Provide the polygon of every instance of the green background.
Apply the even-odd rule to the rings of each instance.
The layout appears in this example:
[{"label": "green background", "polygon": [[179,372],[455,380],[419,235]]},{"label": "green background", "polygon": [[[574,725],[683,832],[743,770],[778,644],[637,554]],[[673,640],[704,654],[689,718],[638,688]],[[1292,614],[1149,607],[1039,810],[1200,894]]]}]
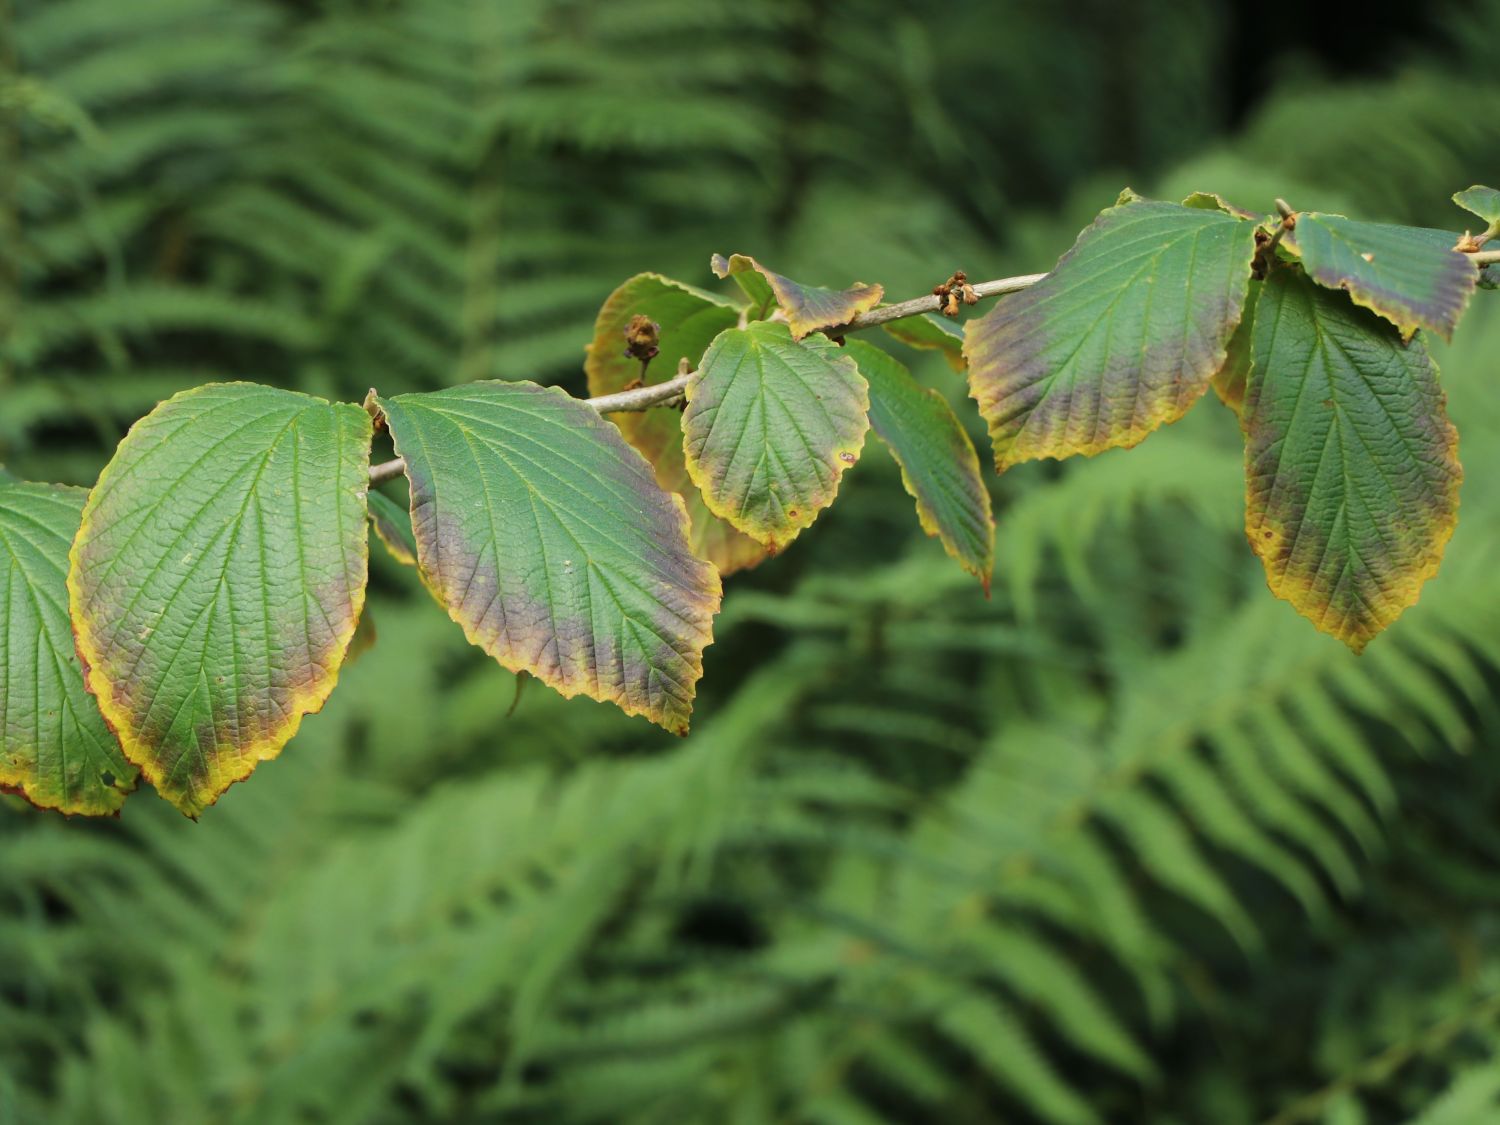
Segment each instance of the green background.
[{"label": "green background", "polygon": [[[1422,602],[1357,659],[1272,597],[1242,533],[1242,454],[1234,417],[1211,400],[1137,450],[987,475],[1000,523],[993,599],[920,532],[893,461],[871,442],[831,510],[781,556],[731,580],[686,742],[599,704],[516,687],[377,546],[369,607],[379,638],[294,742],[194,825],[145,792],[108,823],[0,807],[0,1122],[1194,1122],[1461,1123],[1500,1120],[1500,722],[1499,309],[1481,292],[1451,347],[1435,344],[1467,474],[1458,532]],[[582,357],[599,304],[641,269],[712,287],[710,253],[746,252],[807,283],[882,282],[893,299],[926,292],[958,267],[979,279],[1045,270],[1124,184],[1161,199],[1204,188],[1261,211],[1279,194],[1297,207],[1463,230],[1451,192],[1500,178],[1500,4],[1419,4],[1383,23],[1370,5],[1275,8],[1093,0],[914,6],[889,0],[493,0],[0,0],[0,461],[24,478],[90,484],[129,424],[179,388],[241,378],[354,401],[499,376],[583,389]],[[934,353],[902,352],[921,380],[949,396],[985,448],[961,382]]]}]

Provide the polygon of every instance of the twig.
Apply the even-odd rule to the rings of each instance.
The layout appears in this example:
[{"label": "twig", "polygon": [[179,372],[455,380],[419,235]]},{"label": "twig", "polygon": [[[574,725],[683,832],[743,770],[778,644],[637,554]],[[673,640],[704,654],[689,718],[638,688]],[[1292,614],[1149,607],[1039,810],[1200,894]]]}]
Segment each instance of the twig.
[{"label": "twig", "polygon": [[[695,372],[685,372],[663,382],[582,400],[600,413],[640,412],[657,406],[672,404],[680,399]],[[882,306],[861,314],[845,324],[825,329],[827,336],[835,337],[917,315],[941,310],[943,298],[930,294],[893,304]],[[981,299],[1012,293],[1031,287],[1046,277],[1046,273],[1036,273],[976,283],[972,286],[974,293]],[[405,470],[404,460],[397,458],[371,467],[369,477],[370,485],[376,485],[398,478]],[[1500,261],[1500,251],[1484,251],[1468,254],[1478,266]],[[1277,200],[1277,206],[1284,216],[1294,214],[1283,201]]]},{"label": "twig", "polygon": [[[670,404],[680,399],[694,373],[690,371],[658,384],[644,386],[582,400],[600,413],[640,412],[657,406]],[[874,309],[859,315],[846,324],[826,329],[828,336],[839,336],[851,331],[863,330],[908,317],[941,310],[941,297],[929,295]],[[973,288],[978,297],[985,298],[1011,293],[1030,287],[1044,278],[1047,274],[1030,274],[975,284]],[[372,486],[392,480],[402,475],[406,469],[403,459],[397,458],[371,467],[368,480]]]}]

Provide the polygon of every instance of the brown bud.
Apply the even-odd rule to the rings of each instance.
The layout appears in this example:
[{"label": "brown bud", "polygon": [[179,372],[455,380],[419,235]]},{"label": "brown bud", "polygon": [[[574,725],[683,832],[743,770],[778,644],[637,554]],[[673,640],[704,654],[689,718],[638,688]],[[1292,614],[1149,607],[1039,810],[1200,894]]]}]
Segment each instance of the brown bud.
[{"label": "brown bud", "polygon": [[659,353],[660,326],[645,315],[638,314],[633,316],[624,331],[625,345],[624,356],[647,363]]}]

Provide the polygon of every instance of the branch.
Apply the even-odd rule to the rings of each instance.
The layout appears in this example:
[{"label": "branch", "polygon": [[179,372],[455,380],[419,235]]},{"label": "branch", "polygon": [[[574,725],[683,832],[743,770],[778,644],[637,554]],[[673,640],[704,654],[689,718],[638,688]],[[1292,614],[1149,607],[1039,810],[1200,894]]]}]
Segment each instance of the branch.
[{"label": "branch", "polygon": [[[681,397],[694,372],[687,372],[660,383],[582,400],[600,413],[635,412],[673,403]],[[848,323],[825,329],[826,336],[835,337],[921,314],[940,311],[943,299],[936,295],[926,295],[893,304],[881,306],[857,316]],[[979,298],[989,298],[1023,290],[1041,281],[1048,274],[1036,273],[977,283],[971,287]],[[401,457],[371,467],[369,478],[372,487],[403,475],[405,465]],[[1500,261],[1500,251],[1481,251],[1468,254],[1479,267]]]},{"label": "branch", "polygon": [[[637,412],[672,403],[679,399],[695,372],[687,372],[660,383],[583,400],[600,413]],[[894,304],[879,307],[856,317],[848,323],[824,330],[828,336],[840,336],[848,332],[862,330],[923,313],[940,311],[941,298],[935,295],[927,295]],[[1029,288],[1047,275],[1038,273],[978,283],[972,287],[980,298],[993,297]],[[368,483],[373,486],[395,479],[405,472],[405,463],[400,457],[371,467]]]}]

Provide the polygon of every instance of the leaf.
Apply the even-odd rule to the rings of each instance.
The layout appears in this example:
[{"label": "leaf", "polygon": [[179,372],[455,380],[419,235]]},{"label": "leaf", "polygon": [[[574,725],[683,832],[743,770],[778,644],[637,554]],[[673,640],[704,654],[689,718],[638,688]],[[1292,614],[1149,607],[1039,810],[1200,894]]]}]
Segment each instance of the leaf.
[{"label": "leaf", "polygon": [[920,386],[899,361],[865,341],[850,340],[845,349],[869,384],[869,416],[872,429],[888,445],[901,470],[904,487],[916,500],[918,517],[926,534],[939,538],[948,554],[982,582],[988,593],[993,566],[995,526],[988,492],[981,476],[979,460],[967,433],[945,399],[935,390]]},{"label": "leaf", "polygon": [[17,792],[38,807],[85,815],[115,814],[136,784],[137,772],[124,758],[93,697],[86,690],[66,606],[67,559],[87,495],[86,490],[0,480],[0,671],[0,788]]},{"label": "leaf", "polygon": [[1436,367],[1419,340],[1403,345],[1397,331],[1341,294],[1317,287],[1291,268],[1274,270],[1258,301],[1243,422],[1247,441],[1247,534],[1265,566],[1271,589],[1310,620],[1357,651],[1417,600],[1423,583],[1435,573],[1456,520],[1461,469],[1456,459],[1456,433],[1447,419]]},{"label": "leaf", "polygon": [[852,359],[825,337],[795,342],[785,324],[756,321],[745,328],[726,330],[714,340],[687,389],[688,406],[683,416],[685,464],[711,510],[774,551],[788,543],[834,500],[843,472],[856,462],[868,427],[869,392]]},{"label": "leaf", "polygon": [[801,339],[818,330],[847,324],[860,314],[876,307],[883,297],[883,286],[858,283],[844,290],[802,285],[765,267],[752,257],[735,253],[727,259],[717,254],[711,258],[711,267],[718,278],[734,276],[763,316],[769,310],[764,301],[764,290],[749,277],[756,274],[764,281],[785,316],[795,338]]},{"label": "leaf", "polygon": [[1475,185],[1463,191],[1454,194],[1452,198],[1455,203],[1492,225],[1500,224],[1500,190],[1479,185]]},{"label": "leaf", "polygon": [[1182,202],[1184,207],[1221,211],[1239,219],[1259,222],[1267,216],[1241,208],[1216,193],[1197,191],[1185,198]]},{"label": "leaf", "polygon": [[376,399],[406,465],[420,570],[427,586],[471,640],[512,672],[529,672],[567,696],[582,694],[618,704],[628,714],[645,716],[677,734],[685,733],[721,593],[718,573],[688,549],[686,515],[681,499],[658,488],[649,465],[597,411],[557,389],[523,382],[477,382],[432,393]]},{"label": "leaf", "polygon": [[950,367],[955,371],[962,372],[968,367],[962,351],[963,332],[945,320],[925,313],[888,322],[882,326],[885,331],[901,342],[915,348],[940,351]]},{"label": "leaf", "polygon": [[[715,335],[738,324],[738,308],[716,296],[655,274],[644,273],[630,279],[614,291],[601,309],[585,363],[590,394],[601,395],[626,389],[642,377],[640,361],[624,355],[624,329],[634,315],[648,316],[659,327],[659,353],[647,367],[645,383],[658,383],[675,377],[682,359],[695,367]],[[695,554],[713,563],[723,576],[757,564],[767,556],[766,548],[711,513],[689,475],[684,461],[681,415],[671,410],[661,409],[617,414],[611,419],[627,440],[653,466],[658,485],[683,497],[690,520],[689,542]]]},{"label": "leaf", "polygon": [[415,538],[411,526],[409,513],[398,504],[379,491],[371,490],[368,494],[368,510],[370,522],[376,534],[393,559],[404,565],[416,567],[417,563]]},{"label": "leaf", "polygon": [[1218,397],[1238,415],[1242,414],[1246,381],[1250,370],[1253,327],[1256,307],[1263,282],[1252,280],[1241,319],[1227,346],[1225,361],[1213,378],[1213,386]]},{"label": "leaf", "polygon": [[1397,326],[1408,340],[1418,328],[1427,327],[1449,340],[1471,297],[1478,276],[1470,258],[1453,249],[1455,235],[1445,231],[1355,221],[1336,215],[1310,212],[1297,214],[1295,227],[1286,233],[1282,245],[1300,259],[1309,276],[1322,286],[1347,290],[1356,304],[1372,310]]},{"label": "leaf", "polygon": [[366,501],[371,423],[363,409],[284,390],[234,382],[200,387],[169,399],[131,429],[87,501],[68,576],[72,617],[89,684],[125,752],[166,799],[193,817],[263,760],[273,758],[296,732],[304,714],[319,710],[334,686],[364,604],[367,560]]},{"label": "leaf", "polygon": [[1096,453],[1111,447],[1135,445],[1157,427],[1176,420],[1200,397],[1225,361],[1227,344],[1242,314],[1255,248],[1255,226],[1219,211],[1142,200],[1104,210],[1047,277],[1033,287],[1003,299],[992,311],[967,326],[964,353],[969,358],[971,392],[987,421],[999,471],[1026,460]]}]

